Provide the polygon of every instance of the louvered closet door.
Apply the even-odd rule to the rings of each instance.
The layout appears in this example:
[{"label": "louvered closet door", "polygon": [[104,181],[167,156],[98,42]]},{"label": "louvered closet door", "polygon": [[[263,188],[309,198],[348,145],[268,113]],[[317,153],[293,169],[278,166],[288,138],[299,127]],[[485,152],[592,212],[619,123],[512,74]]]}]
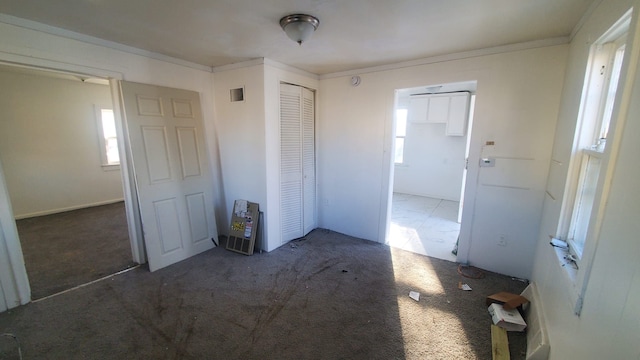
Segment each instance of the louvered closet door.
[{"label": "louvered closet door", "polygon": [[281,83],[280,106],[280,133],[281,153],[280,176],[281,191],[280,202],[282,243],[304,236],[315,227],[315,178],[314,133],[314,93],[301,87]]},{"label": "louvered closet door", "polygon": [[306,88],[302,88],[302,136],[303,142],[302,146],[303,170],[303,222],[304,236],[316,227],[315,214],[316,188],[315,165],[315,131],[314,133],[315,120],[314,93]]}]

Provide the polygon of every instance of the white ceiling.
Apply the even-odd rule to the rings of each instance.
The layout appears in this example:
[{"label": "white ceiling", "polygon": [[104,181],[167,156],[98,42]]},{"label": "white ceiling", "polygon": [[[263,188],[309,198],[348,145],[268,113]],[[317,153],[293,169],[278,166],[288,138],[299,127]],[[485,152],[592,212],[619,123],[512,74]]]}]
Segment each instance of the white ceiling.
[{"label": "white ceiling", "polygon": [[[18,17],[207,66],[219,66],[264,57],[320,75],[523,42],[569,36],[591,4],[593,0],[268,0],[0,0],[0,13]],[[300,46],[288,38],[279,26],[279,18],[292,13],[305,13],[319,17],[320,26],[309,41]]]}]

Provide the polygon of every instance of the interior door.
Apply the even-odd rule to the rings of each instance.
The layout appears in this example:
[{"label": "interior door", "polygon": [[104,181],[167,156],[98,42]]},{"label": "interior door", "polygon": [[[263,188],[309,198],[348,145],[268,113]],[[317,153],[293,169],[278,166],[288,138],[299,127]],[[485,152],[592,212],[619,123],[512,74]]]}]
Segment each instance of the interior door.
[{"label": "interior door", "polygon": [[315,164],[315,116],[314,93],[307,88],[301,88],[302,92],[302,156],[303,162],[302,166],[303,172],[303,222],[304,236],[316,227],[316,221],[315,217],[316,213],[316,187]]},{"label": "interior door", "polygon": [[280,176],[280,188],[281,234],[283,243],[303,236],[302,170],[301,105],[301,93],[299,87],[281,83],[280,96],[280,139],[281,153]]},{"label": "interior door", "polygon": [[195,92],[122,81],[121,86],[126,124],[128,130],[145,242],[150,271],[154,271],[212,248],[214,244],[211,240],[216,234],[212,193],[213,185],[204,138],[204,133],[199,94]]},{"label": "interior door", "polygon": [[280,201],[281,219],[281,234],[283,243],[303,236],[316,227],[315,214],[316,183],[315,176],[315,117],[314,94],[311,90],[298,86],[286,84],[281,84],[280,97],[280,129],[281,159],[280,174],[281,192]]}]

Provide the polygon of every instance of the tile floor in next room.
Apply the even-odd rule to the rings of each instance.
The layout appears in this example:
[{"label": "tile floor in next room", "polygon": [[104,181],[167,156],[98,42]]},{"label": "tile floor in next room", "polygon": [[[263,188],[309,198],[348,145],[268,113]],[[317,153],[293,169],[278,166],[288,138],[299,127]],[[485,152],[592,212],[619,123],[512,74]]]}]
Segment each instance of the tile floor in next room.
[{"label": "tile floor in next room", "polygon": [[392,211],[389,234],[387,240],[387,244],[394,247],[437,258],[456,262],[456,256],[450,252],[454,249],[460,230],[460,225],[457,221],[458,215],[459,202],[398,193],[393,193]]}]

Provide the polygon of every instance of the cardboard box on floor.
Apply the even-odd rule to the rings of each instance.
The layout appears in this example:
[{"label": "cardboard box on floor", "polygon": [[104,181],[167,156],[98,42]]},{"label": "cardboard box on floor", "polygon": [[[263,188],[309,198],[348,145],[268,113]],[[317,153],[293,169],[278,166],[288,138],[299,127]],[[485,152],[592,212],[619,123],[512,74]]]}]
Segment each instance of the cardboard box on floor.
[{"label": "cardboard box on floor", "polygon": [[509,310],[517,308],[523,304],[528,303],[528,299],[521,295],[505,292],[500,292],[495,294],[488,296],[486,300],[486,305],[489,306],[494,303],[503,305],[505,310]]},{"label": "cardboard box on floor", "polygon": [[505,292],[500,292],[495,294],[488,296],[486,300],[486,304],[494,324],[507,330],[508,331],[523,331],[527,325],[517,308],[526,303],[528,303],[528,299],[521,295]]},{"label": "cardboard box on floor", "polygon": [[489,306],[488,310],[492,318],[493,324],[503,328],[508,331],[523,331],[527,325],[523,318],[520,314],[517,309],[505,310],[502,304],[493,303]]}]

